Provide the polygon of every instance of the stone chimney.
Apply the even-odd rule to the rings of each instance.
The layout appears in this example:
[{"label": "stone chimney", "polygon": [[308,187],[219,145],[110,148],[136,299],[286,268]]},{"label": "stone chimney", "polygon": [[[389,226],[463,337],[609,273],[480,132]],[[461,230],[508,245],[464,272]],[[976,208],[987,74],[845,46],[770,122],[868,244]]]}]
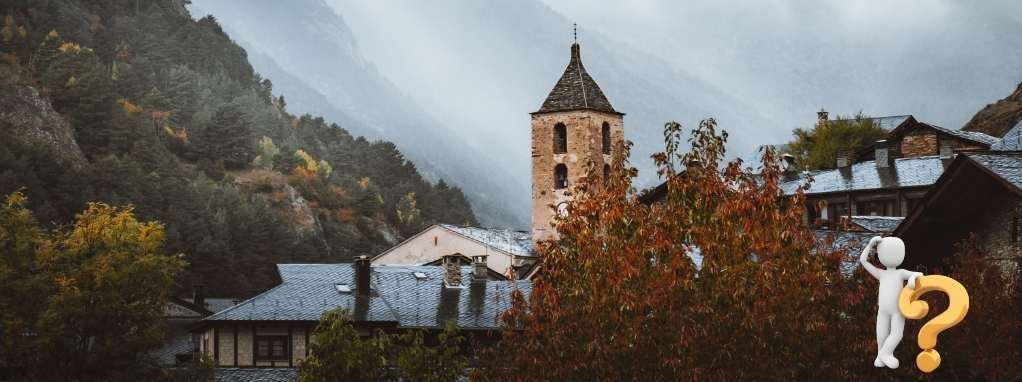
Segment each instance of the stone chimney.
[{"label": "stone chimney", "polygon": [[890,155],[889,148],[886,140],[877,140],[875,148],[875,163],[877,168],[886,168],[891,166],[892,161]]},{"label": "stone chimney", "polygon": [[790,154],[786,153],[781,155],[781,164],[783,167],[782,177],[786,181],[794,180],[798,177],[798,173],[795,162],[795,157]]},{"label": "stone chimney", "polygon": [[202,308],[206,308],[205,304],[204,285],[194,285],[193,290],[192,303]]},{"label": "stone chimney", "polygon": [[453,254],[443,256],[442,260],[442,264],[444,272],[444,283],[445,287],[461,287],[460,255]]},{"label": "stone chimney", "polygon": [[952,159],[954,154],[953,146],[951,141],[945,140],[941,140],[939,144],[939,157],[942,159]]},{"label": "stone chimney", "polygon": [[818,126],[826,124],[829,119],[829,113],[825,110],[822,108],[817,112],[818,118]]},{"label": "stone chimney", "polygon": [[839,150],[836,155],[836,167],[840,169],[849,167],[851,164],[850,155],[847,150]]},{"label": "stone chimney", "polygon": [[488,279],[487,255],[477,255],[473,257],[473,264],[472,283],[485,283]]},{"label": "stone chimney", "polygon": [[356,257],[355,262],[355,285],[357,294],[361,296],[370,296],[370,285],[371,263],[368,257],[364,255]]}]

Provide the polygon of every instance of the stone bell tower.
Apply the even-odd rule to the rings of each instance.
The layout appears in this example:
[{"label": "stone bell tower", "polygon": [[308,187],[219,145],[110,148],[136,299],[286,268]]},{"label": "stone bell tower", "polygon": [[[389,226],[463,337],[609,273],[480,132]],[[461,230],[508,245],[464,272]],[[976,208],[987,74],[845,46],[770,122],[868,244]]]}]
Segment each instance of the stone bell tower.
[{"label": "stone bell tower", "polygon": [[570,46],[570,59],[564,72],[547,97],[538,111],[531,113],[532,161],[532,237],[534,243],[545,239],[556,238],[556,232],[550,224],[555,214],[565,213],[566,192],[585,174],[587,164],[591,161],[599,173],[607,174],[615,150],[620,150],[623,139],[623,113],[617,112],[612,106],[597,84],[584,68],[580,55],[580,46],[577,41]]}]

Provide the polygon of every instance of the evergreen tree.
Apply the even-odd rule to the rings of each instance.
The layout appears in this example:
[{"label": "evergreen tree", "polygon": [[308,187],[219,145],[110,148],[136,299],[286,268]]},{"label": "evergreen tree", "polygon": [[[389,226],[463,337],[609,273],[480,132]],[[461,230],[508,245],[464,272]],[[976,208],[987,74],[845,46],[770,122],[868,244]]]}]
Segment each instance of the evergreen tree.
[{"label": "evergreen tree", "polygon": [[219,108],[210,122],[203,130],[198,143],[206,158],[212,161],[222,161],[224,168],[228,170],[235,170],[240,169],[250,164],[255,155],[255,147],[248,124],[240,110],[232,104],[228,104]]}]

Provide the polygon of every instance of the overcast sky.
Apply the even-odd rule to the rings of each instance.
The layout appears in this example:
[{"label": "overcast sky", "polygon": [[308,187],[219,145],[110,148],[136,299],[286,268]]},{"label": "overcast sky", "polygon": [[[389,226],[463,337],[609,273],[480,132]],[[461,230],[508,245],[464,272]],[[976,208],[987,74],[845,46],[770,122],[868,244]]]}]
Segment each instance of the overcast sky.
[{"label": "overcast sky", "polygon": [[1008,0],[982,1],[921,0],[909,1],[844,1],[840,0],[770,1],[697,1],[641,0],[594,3],[586,0],[544,0],[550,7],[587,28],[663,58],[759,108],[759,112],[782,123],[769,129],[785,130],[811,122],[814,108],[824,107],[844,115],[861,110],[872,115],[914,114],[922,120],[958,129],[982,106],[1008,95],[1022,79],[1022,1]]}]

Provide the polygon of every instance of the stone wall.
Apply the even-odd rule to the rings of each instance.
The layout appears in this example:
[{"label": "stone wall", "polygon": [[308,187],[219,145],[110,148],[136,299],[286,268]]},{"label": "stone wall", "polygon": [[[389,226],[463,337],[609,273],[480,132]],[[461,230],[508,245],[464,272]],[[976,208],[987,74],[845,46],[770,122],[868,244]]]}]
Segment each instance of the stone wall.
[{"label": "stone wall", "polygon": [[899,152],[904,157],[914,157],[938,155],[938,141],[937,136],[933,131],[917,130],[909,133],[902,137]]},{"label": "stone wall", "polygon": [[[532,115],[532,226],[533,240],[537,241],[554,237],[555,233],[550,224],[556,213],[555,206],[567,200],[565,193],[585,175],[587,163],[591,162],[596,166],[597,174],[602,174],[602,168],[620,148],[623,141],[623,119],[621,115],[587,110],[538,114]],[[567,153],[555,154],[553,146],[554,125],[562,122],[567,128]],[[568,188],[555,190],[554,177],[554,167],[559,164],[564,164],[568,171]],[[610,155],[602,154],[602,125],[605,121],[610,125],[612,146]]]},{"label": "stone wall", "polygon": [[1015,196],[1000,195],[986,214],[987,217],[977,228],[975,233],[978,241],[983,247],[986,258],[1004,267],[1006,272],[1018,266],[1018,261],[1022,254],[1022,243],[1011,243],[1011,231],[1014,219],[1022,219],[1022,199]]}]

